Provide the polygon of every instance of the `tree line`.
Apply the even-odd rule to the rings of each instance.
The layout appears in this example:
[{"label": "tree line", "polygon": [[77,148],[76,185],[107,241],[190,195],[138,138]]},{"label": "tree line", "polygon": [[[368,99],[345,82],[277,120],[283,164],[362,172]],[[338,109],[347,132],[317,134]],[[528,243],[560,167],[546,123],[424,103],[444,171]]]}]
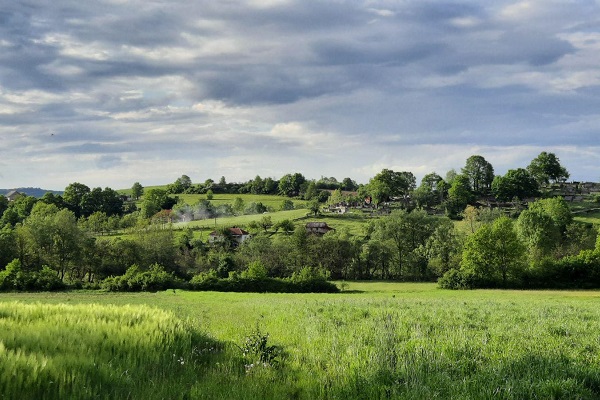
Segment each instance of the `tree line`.
[{"label": "tree line", "polygon": [[[593,227],[575,222],[567,204],[562,198],[543,198],[531,203],[527,209],[508,216],[498,209],[476,208],[473,200],[482,196],[499,194],[515,198],[540,196],[543,184],[567,180],[568,173],[553,153],[542,153],[526,168],[508,171],[504,176],[494,176],[492,166],[481,156],[470,156],[460,174],[450,171],[443,180],[436,172],[426,175],[417,188],[414,174],[384,169],[364,185],[357,185],[349,178],[343,180],[357,192],[343,196],[341,188],[348,188],[331,177],[309,182],[298,173],[285,175],[277,184],[279,193],[298,198],[312,198],[316,205],[315,214],[319,213],[319,201],[372,200],[374,206],[391,203],[389,215],[369,220],[360,235],[353,235],[340,228],[322,236],[309,233],[302,222],[284,221],[275,226],[266,215],[247,228],[253,230],[253,238],[239,245],[223,230],[219,233],[225,239],[213,243],[189,230],[175,231],[168,222],[153,223],[162,209],[185,210],[185,205],[172,196],[170,189],[145,189],[136,183],[132,189],[132,197],[143,199],[140,211],[111,188],[90,188],[78,183],[69,185],[62,196],[48,194],[40,199],[24,197],[10,203],[0,201],[0,265],[7,266],[0,276],[13,281],[19,276],[30,279],[23,287],[52,287],[58,282],[95,287],[128,273],[132,267],[142,275],[148,271],[157,271],[184,282],[207,282],[211,279],[238,279],[252,267],[270,278],[291,278],[307,268],[331,279],[372,279],[418,281],[439,280],[441,286],[451,288],[488,287],[600,287],[600,244],[596,243],[596,231]],[[251,213],[262,211],[256,203],[251,210],[235,200],[230,212]],[[462,218],[470,228],[468,235],[457,229],[451,218]],[[127,235],[116,237],[103,236],[104,230],[127,230]],[[210,190],[228,186],[224,178]],[[203,201],[206,210],[214,212],[208,199]],[[291,200],[283,200],[281,208],[293,206]],[[258,184],[265,181],[256,179],[244,185]],[[319,190],[329,193],[319,200]],[[192,181],[178,179],[184,186]]]}]

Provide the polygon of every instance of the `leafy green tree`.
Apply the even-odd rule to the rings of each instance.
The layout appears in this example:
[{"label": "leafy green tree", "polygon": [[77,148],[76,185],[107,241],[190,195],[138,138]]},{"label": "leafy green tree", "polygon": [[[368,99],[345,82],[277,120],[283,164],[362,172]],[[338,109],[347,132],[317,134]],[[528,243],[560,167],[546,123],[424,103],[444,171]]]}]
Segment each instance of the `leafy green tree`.
[{"label": "leafy green tree", "polygon": [[10,225],[6,225],[0,228],[0,269],[4,268],[3,267],[14,259],[18,257],[16,245],[16,236],[15,232]]},{"label": "leafy green tree", "polygon": [[451,220],[445,219],[436,227],[433,233],[429,237],[422,249],[428,261],[429,267],[435,275],[439,277],[444,275],[448,270],[458,268],[462,252],[463,241]]},{"label": "leafy green tree", "polygon": [[[369,187],[374,189],[374,191],[379,192],[378,196],[382,196],[382,200],[386,200],[391,197],[398,197],[407,195],[416,188],[416,179],[412,173],[404,171],[402,172],[398,172],[388,169],[384,169],[369,182]],[[373,197],[376,197],[372,194]]]},{"label": "leafy green tree", "polygon": [[206,193],[206,199],[210,201],[211,200],[213,200],[214,196],[214,194],[212,190],[210,188]]},{"label": "leafy green tree", "polygon": [[298,196],[300,192],[302,186],[306,181],[305,177],[299,173],[292,174],[287,174],[282,177],[279,181],[278,188],[279,186],[279,193],[289,197]]},{"label": "leafy green tree", "polygon": [[441,203],[446,196],[447,192],[447,188],[444,181],[437,173],[433,172],[424,176],[419,187],[413,191],[412,198],[416,202],[418,207],[431,207]]},{"label": "leafy green tree", "polygon": [[236,197],[234,200],[233,204],[233,208],[236,213],[239,214],[243,214],[245,206],[245,204],[244,200],[240,197]]},{"label": "leafy green tree", "polygon": [[473,286],[477,287],[496,286],[501,285],[505,287],[511,282],[518,283],[524,270],[525,264],[525,247],[518,237],[513,225],[513,221],[507,217],[500,217],[490,225],[483,225],[473,234],[467,238],[460,265],[460,272],[467,277]]},{"label": "leafy green tree", "polygon": [[169,197],[166,190],[161,189],[153,188],[146,191],[141,205],[142,217],[149,218],[160,211],[168,202]]},{"label": "leafy green tree", "polygon": [[273,226],[276,231],[281,229],[284,233],[288,234],[294,231],[295,230],[295,226],[293,222],[289,219],[285,219],[280,221]]},{"label": "leafy green tree", "polygon": [[296,207],[294,207],[294,203],[293,201],[289,199],[284,199],[286,200],[283,200],[280,206],[280,210],[283,211],[292,210]]},{"label": "leafy green tree", "polygon": [[265,233],[273,226],[273,224],[271,216],[265,215],[258,221],[258,225],[263,229]]},{"label": "leafy green tree", "polygon": [[567,203],[563,197],[558,196],[553,198],[541,199],[529,204],[528,209],[534,211],[538,210],[547,214],[550,216],[561,233],[564,233],[567,227],[573,220],[573,215]]},{"label": "leafy green tree", "polygon": [[494,176],[494,170],[491,164],[486,161],[484,157],[477,155],[473,155],[467,159],[465,167],[461,169],[462,175],[466,176],[473,191],[477,193],[484,193],[490,189]]},{"label": "leafy green tree", "polygon": [[55,195],[54,193],[50,192],[46,192],[39,200],[47,204],[53,204],[57,206],[59,208],[65,208],[66,206],[64,200],[61,195]]},{"label": "leafy green tree", "polygon": [[310,211],[314,216],[318,216],[320,213],[320,204],[318,200],[313,200],[309,203],[308,207]]},{"label": "leafy green tree", "polygon": [[9,204],[8,200],[4,195],[0,195],[0,216],[2,216],[2,215],[7,208],[8,210],[8,204]]},{"label": "leafy green tree", "polygon": [[343,179],[341,185],[340,183],[340,188],[345,191],[355,191],[358,189],[358,185],[355,181],[348,177],[347,177]]},{"label": "leafy green tree", "polygon": [[135,182],[132,186],[131,191],[132,189],[132,195],[133,199],[138,200],[142,196],[144,192],[144,188],[139,182]]},{"label": "leafy green tree", "polygon": [[548,153],[544,151],[540,153],[537,157],[532,160],[527,169],[540,185],[544,185],[553,182],[558,182],[565,181],[569,178],[569,174],[565,167],[561,165],[558,157],[553,153]]},{"label": "leafy green tree", "polygon": [[452,185],[448,190],[448,198],[446,202],[446,209],[448,216],[455,219],[469,203],[473,200],[474,196],[470,186],[469,178],[464,175],[457,175],[453,180]]},{"label": "leafy green tree", "polygon": [[250,192],[253,194],[259,194],[263,193],[264,185],[263,179],[258,175],[257,175],[252,182],[250,186]]},{"label": "leafy green tree", "polygon": [[75,213],[76,217],[80,218],[83,214],[82,209],[82,204],[85,196],[89,194],[91,191],[89,187],[83,184],[75,182],[68,185],[65,189],[63,194],[63,198],[66,205],[68,209]]},{"label": "leafy green tree", "polygon": [[496,176],[492,183],[492,194],[498,199],[504,201],[509,201],[515,198],[522,199],[539,195],[539,187],[538,183],[531,175],[528,171],[522,168],[509,170],[504,176]]},{"label": "leafy green tree", "polygon": [[267,212],[267,207],[261,202],[250,202],[246,207],[244,213],[248,215],[257,214],[261,214]]},{"label": "leafy green tree", "polygon": [[426,279],[427,273],[423,267],[427,267],[420,262],[427,262],[422,259],[421,253],[416,251],[418,248],[425,245],[427,240],[433,233],[439,223],[439,219],[429,215],[424,210],[413,210],[411,213],[404,210],[398,210],[393,212],[389,217],[379,220],[371,237],[374,240],[385,241],[389,239],[394,246],[394,267],[391,273],[392,277],[396,279]]},{"label": "leafy green tree", "polygon": [[554,249],[559,246],[561,239],[561,233],[558,226],[554,222],[550,215],[540,208],[532,208],[523,211],[519,216],[516,225],[518,235],[526,245],[529,251],[530,258],[536,261],[547,255]]},{"label": "leafy green tree", "polygon": [[263,180],[263,193],[266,194],[277,194],[278,186],[278,182],[274,180],[270,177],[268,177]]},{"label": "leafy green tree", "polygon": [[309,181],[305,191],[304,194],[304,200],[311,200],[317,198],[318,194],[316,183],[312,180],[310,181]]}]

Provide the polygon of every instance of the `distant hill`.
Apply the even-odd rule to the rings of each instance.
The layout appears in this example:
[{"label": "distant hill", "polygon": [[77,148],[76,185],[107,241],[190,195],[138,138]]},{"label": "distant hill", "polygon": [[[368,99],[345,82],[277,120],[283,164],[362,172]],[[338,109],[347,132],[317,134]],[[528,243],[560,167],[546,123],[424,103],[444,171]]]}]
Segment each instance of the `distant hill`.
[{"label": "distant hill", "polygon": [[21,187],[22,188],[0,189],[0,195],[6,195],[9,191],[15,190],[21,193],[38,198],[40,198],[47,192],[51,192],[57,195],[61,195],[64,193],[61,191],[50,190],[39,188],[35,188],[29,187],[25,188]]}]

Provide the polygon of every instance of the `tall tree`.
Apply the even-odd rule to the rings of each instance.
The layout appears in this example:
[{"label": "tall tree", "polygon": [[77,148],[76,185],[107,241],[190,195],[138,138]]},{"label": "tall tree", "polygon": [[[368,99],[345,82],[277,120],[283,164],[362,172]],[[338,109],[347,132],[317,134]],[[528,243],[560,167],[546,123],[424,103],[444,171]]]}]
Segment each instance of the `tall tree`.
[{"label": "tall tree", "polygon": [[500,217],[490,225],[483,225],[473,234],[467,238],[462,256],[460,267],[461,272],[468,277],[474,286],[495,286],[499,285],[506,286],[511,281],[518,281],[525,265],[525,247],[519,239],[513,226],[513,221],[507,217]]},{"label": "tall tree", "polygon": [[569,174],[565,167],[561,165],[558,157],[553,153],[548,153],[544,151],[540,153],[537,157],[532,160],[527,169],[530,173],[538,182],[541,185],[547,184],[553,182],[565,181],[569,178]]},{"label": "tall tree", "polygon": [[280,194],[290,197],[297,196],[300,192],[301,187],[306,181],[305,177],[300,173],[296,173],[292,174],[287,174],[282,177],[279,181],[279,186],[278,184]]},{"label": "tall tree", "polygon": [[136,200],[137,200],[142,196],[144,191],[144,187],[138,182],[135,182],[132,186],[132,197]]},{"label": "tall tree", "polygon": [[68,209],[69,209],[75,213],[76,217],[82,216],[82,203],[84,196],[88,195],[91,191],[89,187],[83,184],[75,182],[68,185],[65,189],[63,194],[63,198]]},{"label": "tall tree", "polygon": [[462,170],[462,174],[466,176],[469,180],[472,190],[477,193],[484,193],[491,188],[491,185],[494,178],[494,170],[491,164],[485,160],[485,158],[479,155],[473,155],[467,159],[465,167]]},{"label": "tall tree", "polygon": [[522,168],[509,170],[504,176],[496,176],[492,183],[492,194],[498,199],[504,201],[509,201],[515,198],[522,199],[539,195],[539,187],[538,183],[531,175],[528,171]]}]

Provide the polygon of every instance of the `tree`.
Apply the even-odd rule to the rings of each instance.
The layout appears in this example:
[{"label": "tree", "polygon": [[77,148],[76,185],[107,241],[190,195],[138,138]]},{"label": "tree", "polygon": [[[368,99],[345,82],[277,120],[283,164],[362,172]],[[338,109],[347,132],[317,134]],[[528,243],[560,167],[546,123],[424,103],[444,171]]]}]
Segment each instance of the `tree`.
[{"label": "tree", "polygon": [[304,194],[304,200],[313,200],[311,199],[317,198],[318,194],[316,183],[312,180],[310,181],[309,181],[305,191]]},{"label": "tree", "polygon": [[484,157],[477,155],[473,155],[467,159],[465,167],[461,169],[462,174],[468,178],[472,190],[477,193],[484,193],[491,188],[491,185],[494,178],[494,170],[491,164],[484,159]]},{"label": "tree", "polygon": [[421,267],[426,267],[425,260],[422,259],[421,254],[415,251],[420,247],[424,245],[439,223],[439,219],[429,215],[424,210],[413,210],[411,213],[404,210],[396,210],[388,217],[378,221],[370,239],[384,241],[390,240],[393,243],[395,267],[390,273],[395,279],[422,279],[426,278],[426,271]]},{"label": "tree", "polygon": [[446,195],[447,189],[443,180],[439,175],[434,172],[424,176],[419,187],[413,192],[412,198],[416,202],[418,207],[432,207],[435,205],[440,203]]},{"label": "tree", "polygon": [[412,173],[406,171],[400,172],[396,172],[389,169],[384,169],[371,180],[368,185],[371,186],[371,183],[378,182],[377,189],[383,191],[384,201],[391,197],[403,197],[409,194],[416,186],[416,179]]},{"label": "tree", "polygon": [[285,219],[280,221],[273,226],[276,231],[280,229],[284,232],[284,233],[289,234],[295,230],[295,226],[293,222],[289,219]]},{"label": "tree", "polygon": [[473,199],[473,194],[471,190],[469,179],[467,176],[461,174],[456,176],[453,180],[452,186],[448,190],[448,198],[446,202],[446,213],[452,218],[456,218]]},{"label": "tree", "polygon": [[569,178],[569,174],[565,167],[561,165],[559,160],[554,153],[548,153],[544,151],[540,153],[537,157],[532,160],[527,169],[540,185],[544,185],[553,182],[564,182]]},{"label": "tree", "polygon": [[257,175],[252,182],[250,186],[250,192],[253,194],[259,194],[263,193],[264,185],[264,183],[262,179],[259,175]]},{"label": "tree", "polygon": [[146,219],[151,217],[162,209],[164,204],[167,203],[168,196],[166,191],[161,189],[153,188],[146,191],[143,201],[141,206],[142,214]]},{"label": "tree", "polygon": [[345,191],[355,191],[358,189],[358,185],[355,181],[348,177],[347,177],[342,180],[340,187],[340,188]]},{"label": "tree", "polygon": [[319,215],[320,211],[320,204],[318,200],[313,200],[309,203],[308,207],[312,214],[315,216]]},{"label": "tree", "polygon": [[4,195],[0,195],[0,217],[1,217],[5,210],[8,209],[8,204],[9,204],[8,200]]},{"label": "tree", "polygon": [[460,272],[470,281],[472,285],[477,287],[496,286],[501,285],[505,287],[511,282],[519,283],[525,264],[525,247],[518,237],[514,229],[512,220],[507,217],[500,217],[490,225],[483,225],[473,234],[467,238],[460,265]]},{"label": "tree", "polygon": [[245,204],[244,200],[240,197],[236,197],[234,200],[233,204],[233,208],[236,213],[240,215],[243,214],[245,206]]},{"label": "tree", "polygon": [[283,211],[292,210],[296,207],[294,207],[294,203],[293,201],[289,199],[284,199],[286,200],[283,200],[280,206],[280,210]]},{"label": "tree", "polygon": [[131,191],[132,189],[132,195],[133,199],[138,200],[142,196],[144,192],[144,188],[139,182],[135,182],[132,186]]},{"label": "tree", "polygon": [[428,261],[429,268],[438,276],[443,276],[449,269],[458,268],[462,249],[462,240],[455,228],[453,223],[449,219],[445,219],[438,225],[433,233],[427,240],[423,249]]},{"label": "tree", "polygon": [[300,192],[301,187],[306,181],[305,177],[299,173],[295,173],[293,174],[287,174],[282,177],[279,181],[278,185],[280,194],[290,197],[297,196]]},{"label": "tree", "polygon": [[84,197],[91,192],[90,188],[82,183],[75,182],[68,185],[65,189],[63,194],[63,198],[68,209],[69,209],[75,213],[76,217],[82,216],[82,204]]},{"label": "tree", "polygon": [[539,187],[538,183],[531,175],[528,171],[522,168],[509,170],[504,176],[496,176],[492,183],[492,194],[498,199],[504,201],[509,201],[515,198],[522,199],[539,195]]},{"label": "tree", "polygon": [[270,228],[273,226],[273,222],[272,221],[271,216],[265,215],[259,220],[258,225],[264,230],[265,234],[268,230]]}]

